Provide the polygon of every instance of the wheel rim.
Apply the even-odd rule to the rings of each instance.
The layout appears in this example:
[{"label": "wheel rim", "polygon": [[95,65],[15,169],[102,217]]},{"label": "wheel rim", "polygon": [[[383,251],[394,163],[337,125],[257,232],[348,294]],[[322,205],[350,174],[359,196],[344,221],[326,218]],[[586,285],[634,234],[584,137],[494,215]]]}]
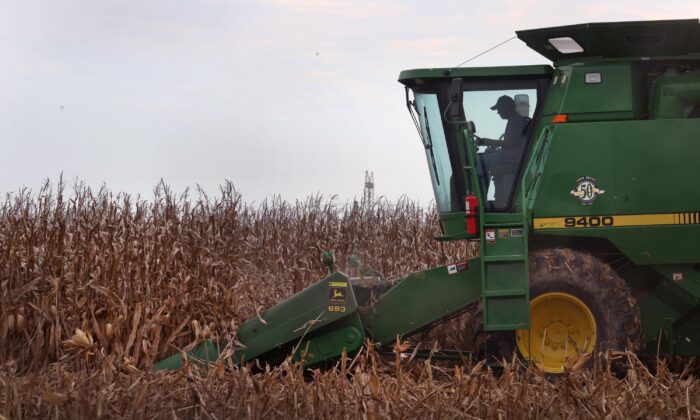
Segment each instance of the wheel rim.
[{"label": "wheel rim", "polygon": [[516,340],[519,351],[524,358],[533,361],[543,370],[548,373],[562,373],[567,358],[576,358],[583,353],[591,352],[595,345],[597,329],[595,319],[591,311],[584,302],[572,295],[560,292],[551,292],[540,295],[530,302],[531,318],[531,325],[529,330],[516,330]]}]

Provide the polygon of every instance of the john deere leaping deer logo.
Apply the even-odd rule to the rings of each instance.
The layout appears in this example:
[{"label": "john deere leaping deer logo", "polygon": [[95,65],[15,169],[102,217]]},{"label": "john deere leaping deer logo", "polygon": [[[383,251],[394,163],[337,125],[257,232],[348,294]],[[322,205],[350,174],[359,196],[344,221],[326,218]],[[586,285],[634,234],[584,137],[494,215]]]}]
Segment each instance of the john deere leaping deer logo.
[{"label": "john deere leaping deer logo", "polygon": [[599,189],[596,185],[597,180],[594,177],[584,176],[577,179],[575,189],[570,191],[571,194],[579,200],[582,205],[591,205],[598,195],[604,194],[606,190]]},{"label": "john deere leaping deer logo", "polygon": [[347,298],[347,283],[341,282],[331,282],[329,289],[329,302],[345,302]]}]

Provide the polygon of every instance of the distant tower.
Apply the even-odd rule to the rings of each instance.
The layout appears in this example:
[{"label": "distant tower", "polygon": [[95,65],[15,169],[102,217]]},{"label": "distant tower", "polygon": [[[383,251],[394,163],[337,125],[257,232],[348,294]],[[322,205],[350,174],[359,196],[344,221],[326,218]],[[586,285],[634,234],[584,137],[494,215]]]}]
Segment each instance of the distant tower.
[{"label": "distant tower", "polygon": [[365,208],[369,208],[373,205],[374,199],[374,179],[373,172],[365,171],[365,180],[362,203]]}]

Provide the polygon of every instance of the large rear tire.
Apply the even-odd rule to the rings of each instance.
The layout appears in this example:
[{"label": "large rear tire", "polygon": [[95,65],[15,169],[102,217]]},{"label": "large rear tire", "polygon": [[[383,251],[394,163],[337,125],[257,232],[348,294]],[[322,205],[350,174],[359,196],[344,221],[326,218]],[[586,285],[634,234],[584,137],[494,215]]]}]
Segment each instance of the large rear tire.
[{"label": "large rear tire", "polygon": [[509,359],[516,350],[521,360],[531,360],[546,373],[555,374],[562,373],[567,359],[576,359],[584,353],[598,353],[610,350],[638,350],[641,340],[641,325],[639,308],[627,284],[606,264],[591,254],[569,249],[556,248],[533,251],[529,259],[530,274],[531,322],[530,329],[513,332],[485,333],[480,327],[476,338],[477,352],[484,356]]}]

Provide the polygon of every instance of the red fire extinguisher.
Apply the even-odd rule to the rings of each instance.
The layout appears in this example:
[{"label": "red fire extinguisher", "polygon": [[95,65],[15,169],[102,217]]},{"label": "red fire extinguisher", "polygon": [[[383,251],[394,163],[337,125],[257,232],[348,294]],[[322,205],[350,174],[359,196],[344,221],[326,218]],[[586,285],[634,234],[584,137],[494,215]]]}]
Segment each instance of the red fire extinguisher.
[{"label": "red fire extinguisher", "polygon": [[468,235],[474,235],[478,234],[478,199],[475,194],[471,193],[465,197],[466,224],[466,226]]}]

